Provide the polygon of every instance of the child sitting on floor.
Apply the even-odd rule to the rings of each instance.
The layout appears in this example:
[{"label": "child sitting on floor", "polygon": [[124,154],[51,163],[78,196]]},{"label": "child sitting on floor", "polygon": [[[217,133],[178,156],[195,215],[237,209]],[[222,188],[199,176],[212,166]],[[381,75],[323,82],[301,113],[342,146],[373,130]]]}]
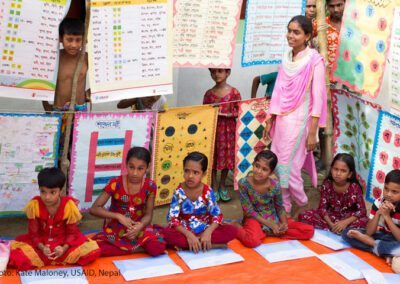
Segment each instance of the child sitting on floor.
[{"label": "child sitting on floor", "polygon": [[65,264],[72,264],[85,265],[94,260],[100,256],[100,250],[96,242],[89,239],[80,232],[77,223],[82,217],[76,205],[76,200],[68,196],[61,197],[61,190],[64,185],[66,178],[62,171],[57,168],[45,168],[38,175],[38,183],[40,190],[40,195],[33,198],[26,206],[24,210],[28,218],[28,234],[22,235],[16,238],[11,244],[11,251],[10,255],[9,266],[22,270],[38,268],[48,265]]},{"label": "child sitting on floor", "polygon": [[282,194],[278,181],[270,177],[274,170],[277,164],[277,157],[272,151],[264,150],[257,154],[253,163],[253,172],[239,181],[239,189],[244,218],[243,227],[238,225],[239,229],[237,237],[245,247],[255,247],[261,244],[266,235],[276,236],[288,239],[310,239],[314,233],[314,228],[310,225],[299,223],[287,218],[283,209]]},{"label": "child sitting on floor", "polygon": [[[388,264],[392,264],[392,268],[398,272],[398,268],[393,267],[392,258],[396,257],[400,257],[400,169],[390,171],[386,176],[384,183],[383,198],[376,199],[372,207],[366,229],[355,230],[350,228],[343,231],[342,235],[343,239],[347,241],[352,246],[365,251],[372,252],[378,256],[386,257]],[[382,217],[384,224],[384,228],[379,228],[379,222]]]},{"label": "child sitting on floor", "polygon": [[184,170],[184,182],[180,184],[174,193],[167,218],[169,222],[169,227],[164,229],[163,232],[168,245],[172,246],[178,249],[190,250],[196,253],[201,250],[205,251],[217,247],[226,247],[227,243],[236,237],[237,230],[234,226],[221,224],[223,217],[216,201],[213,190],[206,184],[202,184],[202,179],[206,174],[208,163],[208,159],[204,154],[197,152],[192,152],[186,156],[183,162]]},{"label": "child sitting on floor", "polygon": [[[127,152],[126,161],[127,174],[112,178],[98,197],[89,212],[94,215],[105,219],[103,231],[97,234],[94,238],[98,243],[101,249],[101,255],[106,256],[123,255],[130,254],[141,248],[151,255],[156,256],[164,253],[166,246],[162,237],[154,227],[150,224],[152,220],[154,204],[157,187],[155,182],[145,177],[151,158],[150,152],[146,149],[142,147],[133,147]],[[103,207],[111,197],[111,205],[109,210],[104,209]]]},{"label": "child sitting on floor", "polygon": [[320,192],[320,201],[318,209],[305,211],[299,215],[299,221],[310,224],[319,229],[330,230],[334,233],[339,234],[346,228],[365,228],[368,221],[365,204],[363,196],[362,188],[357,178],[354,159],[350,154],[344,153],[339,153],[334,158],[331,164],[331,168],[328,176],[323,182]]}]

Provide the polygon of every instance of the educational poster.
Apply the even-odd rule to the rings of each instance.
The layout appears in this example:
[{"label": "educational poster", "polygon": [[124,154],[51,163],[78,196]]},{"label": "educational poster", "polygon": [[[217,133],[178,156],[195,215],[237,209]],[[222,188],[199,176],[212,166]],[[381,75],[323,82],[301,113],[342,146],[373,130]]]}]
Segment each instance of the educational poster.
[{"label": "educational poster", "polygon": [[256,155],[267,147],[268,141],[263,140],[263,134],[267,112],[269,107],[269,101],[264,97],[240,102],[239,105],[239,113],[236,125],[235,161],[234,178],[234,188],[238,190],[238,181],[242,178],[246,176],[251,169],[252,164]]},{"label": "educational poster", "polygon": [[126,173],[126,155],[129,149],[134,146],[141,146],[149,149],[151,130],[153,119],[153,113],[148,112],[144,113],[104,113],[100,114],[90,113],[75,113],[73,140],[71,156],[71,160],[69,188],[69,194],[80,200],[79,206],[82,211],[88,210],[94,201],[104,188],[108,181],[112,178]]},{"label": "educational poster", "polygon": [[91,16],[88,42],[89,64],[89,74],[91,90],[91,98],[93,103],[105,102],[137,97],[172,94],[172,0],[137,1],[133,0],[122,1],[118,0],[93,0],[91,4]]},{"label": "educational poster", "polygon": [[394,22],[393,22],[391,43],[390,56],[390,62],[389,67],[390,65],[389,76],[389,90],[390,100],[392,112],[400,115],[400,7],[396,7],[395,10]]},{"label": "educational poster", "polygon": [[[341,153],[349,153],[354,157],[356,164],[356,169],[360,183],[366,188],[372,158],[373,140],[376,129],[376,123],[379,114],[380,106],[364,101],[358,97],[354,96],[343,90],[332,90],[332,102],[334,126],[334,154]],[[371,202],[371,197],[367,191],[367,200]]]},{"label": "educational poster", "polygon": [[302,14],[304,16],[305,10],[306,0],[285,0],[281,1],[277,0],[272,1],[258,0],[247,0],[244,33],[244,40],[242,50],[242,67],[246,67],[254,65],[281,64],[283,55],[289,48],[286,37],[288,23],[293,16]]},{"label": "educational poster", "polygon": [[61,123],[61,117],[57,115],[33,114],[22,114],[0,113],[0,217],[21,214],[23,209],[28,201],[33,197],[39,194],[37,180],[37,176],[40,170],[46,167],[52,167],[57,165],[58,153],[59,130]]},{"label": "educational poster", "polygon": [[368,180],[367,197],[371,203],[375,199],[381,197],[384,184],[385,177],[388,172],[394,169],[400,169],[400,117],[396,116],[387,112],[381,111],[379,115],[374,142],[370,172]]},{"label": "educational poster", "polygon": [[183,160],[187,154],[194,151],[198,151],[204,154],[208,157],[208,170],[203,182],[210,185],[213,160],[215,135],[218,112],[218,108],[208,105],[203,106],[185,107],[170,109],[158,115],[158,123],[156,129],[155,142],[153,154],[154,175],[154,179],[157,185],[156,206],[167,204],[171,202],[172,196],[179,183],[183,181]]},{"label": "educational poster", "polygon": [[234,49],[235,48],[237,31],[239,24],[242,0],[216,0],[212,1],[204,0],[176,0],[174,5],[174,66],[179,67],[191,67],[230,68],[232,65]]},{"label": "educational poster", "polygon": [[58,61],[59,41],[58,28],[59,24],[66,14],[69,9],[71,0],[49,0],[45,1],[37,0],[0,0],[0,97],[6,97],[23,99],[46,100],[53,100],[58,69]]},{"label": "educational poster", "polygon": [[347,0],[345,8],[337,52],[337,59],[334,63],[331,71],[333,79],[359,92],[372,98],[376,98],[378,96],[382,81],[389,48],[395,1],[383,1]]}]

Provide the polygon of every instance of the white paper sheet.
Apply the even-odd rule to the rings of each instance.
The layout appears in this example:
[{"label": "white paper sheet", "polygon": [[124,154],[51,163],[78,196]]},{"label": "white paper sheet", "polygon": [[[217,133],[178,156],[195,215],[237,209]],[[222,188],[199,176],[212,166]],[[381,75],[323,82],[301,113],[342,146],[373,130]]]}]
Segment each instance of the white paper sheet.
[{"label": "white paper sheet", "polygon": [[340,236],[333,233],[332,232],[318,229],[315,229],[315,231],[314,236],[310,239],[313,241],[317,243],[332,249],[335,250],[339,250],[350,247],[350,245],[345,242]]},{"label": "white paper sheet", "polygon": [[382,273],[386,281],[386,283],[390,284],[399,283],[400,283],[400,274],[388,273]]},{"label": "white paper sheet", "polygon": [[348,280],[364,279],[363,270],[375,270],[375,269],[359,257],[348,251],[339,252],[335,253],[319,255],[318,258],[337,272],[343,276]]},{"label": "white paper sheet", "polygon": [[[382,273],[374,269],[373,270],[367,269],[363,269],[365,270],[361,270],[361,272],[365,278],[368,284],[389,284]],[[396,282],[399,283],[400,283],[400,282]]]},{"label": "white paper sheet", "polygon": [[216,266],[226,264],[244,261],[243,257],[229,249],[214,249],[209,251],[205,252],[194,253],[189,251],[181,251],[177,252],[177,253],[189,267],[192,270],[208,267]]},{"label": "white paper sheet", "polygon": [[309,257],[316,256],[316,254],[296,240],[290,240],[292,241],[287,241],[269,244],[265,244],[261,245],[254,249],[256,251],[267,260],[272,263],[272,262],[276,262],[297,259]]},{"label": "white paper sheet", "polygon": [[113,261],[114,264],[119,270],[126,281],[129,281],[154,277],[161,276],[183,273],[183,270],[178,266],[170,259],[168,255],[163,255],[156,257],[150,257],[134,259],[126,260]]},{"label": "white paper sheet", "polygon": [[60,284],[88,284],[85,274],[84,270],[80,267],[67,267],[69,268],[64,268],[41,270],[35,270],[23,271],[19,272],[20,278],[22,284],[51,284],[55,283]]}]

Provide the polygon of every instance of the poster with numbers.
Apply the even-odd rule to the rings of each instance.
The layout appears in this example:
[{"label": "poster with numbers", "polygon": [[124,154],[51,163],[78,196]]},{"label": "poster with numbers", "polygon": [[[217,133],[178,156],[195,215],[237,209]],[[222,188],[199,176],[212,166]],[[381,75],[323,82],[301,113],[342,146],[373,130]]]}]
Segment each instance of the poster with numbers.
[{"label": "poster with numbers", "polygon": [[288,23],[293,16],[302,14],[304,16],[306,0],[274,0],[270,1],[260,0],[247,0],[244,35],[244,40],[242,50],[242,59],[241,66],[246,67],[256,65],[277,64],[281,63],[284,52],[290,49],[286,40],[287,28]]},{"label": "poster with numbers", "polygon": [[105,102],[137,97],[172,94],[172,0],[93,0],[91,4],[91,14],[88,43],[89,63],[89,75],[91,90],[91,98],[93,103]]},{"label": "poster with numbers", "polygon": [[59,42],[58,28],[61,21],[65,16],[69,8],[71,0],[0,0],[0,97],[40,100],[53,100],[57,78],[58,68]]}]

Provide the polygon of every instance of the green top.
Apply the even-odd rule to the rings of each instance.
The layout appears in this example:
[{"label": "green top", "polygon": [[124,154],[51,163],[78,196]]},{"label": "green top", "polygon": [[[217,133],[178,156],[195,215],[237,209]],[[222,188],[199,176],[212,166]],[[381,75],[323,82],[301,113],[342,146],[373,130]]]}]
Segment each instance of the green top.
[{"label": "green top", "polygon": [[279,72],[271,72],[273,73],[264,74],[260,76],[260,82],[263,86],[264,85],[268,84],[265,94],[266,97],[271,97],[272,95],[276,80],[278,73]]}]

